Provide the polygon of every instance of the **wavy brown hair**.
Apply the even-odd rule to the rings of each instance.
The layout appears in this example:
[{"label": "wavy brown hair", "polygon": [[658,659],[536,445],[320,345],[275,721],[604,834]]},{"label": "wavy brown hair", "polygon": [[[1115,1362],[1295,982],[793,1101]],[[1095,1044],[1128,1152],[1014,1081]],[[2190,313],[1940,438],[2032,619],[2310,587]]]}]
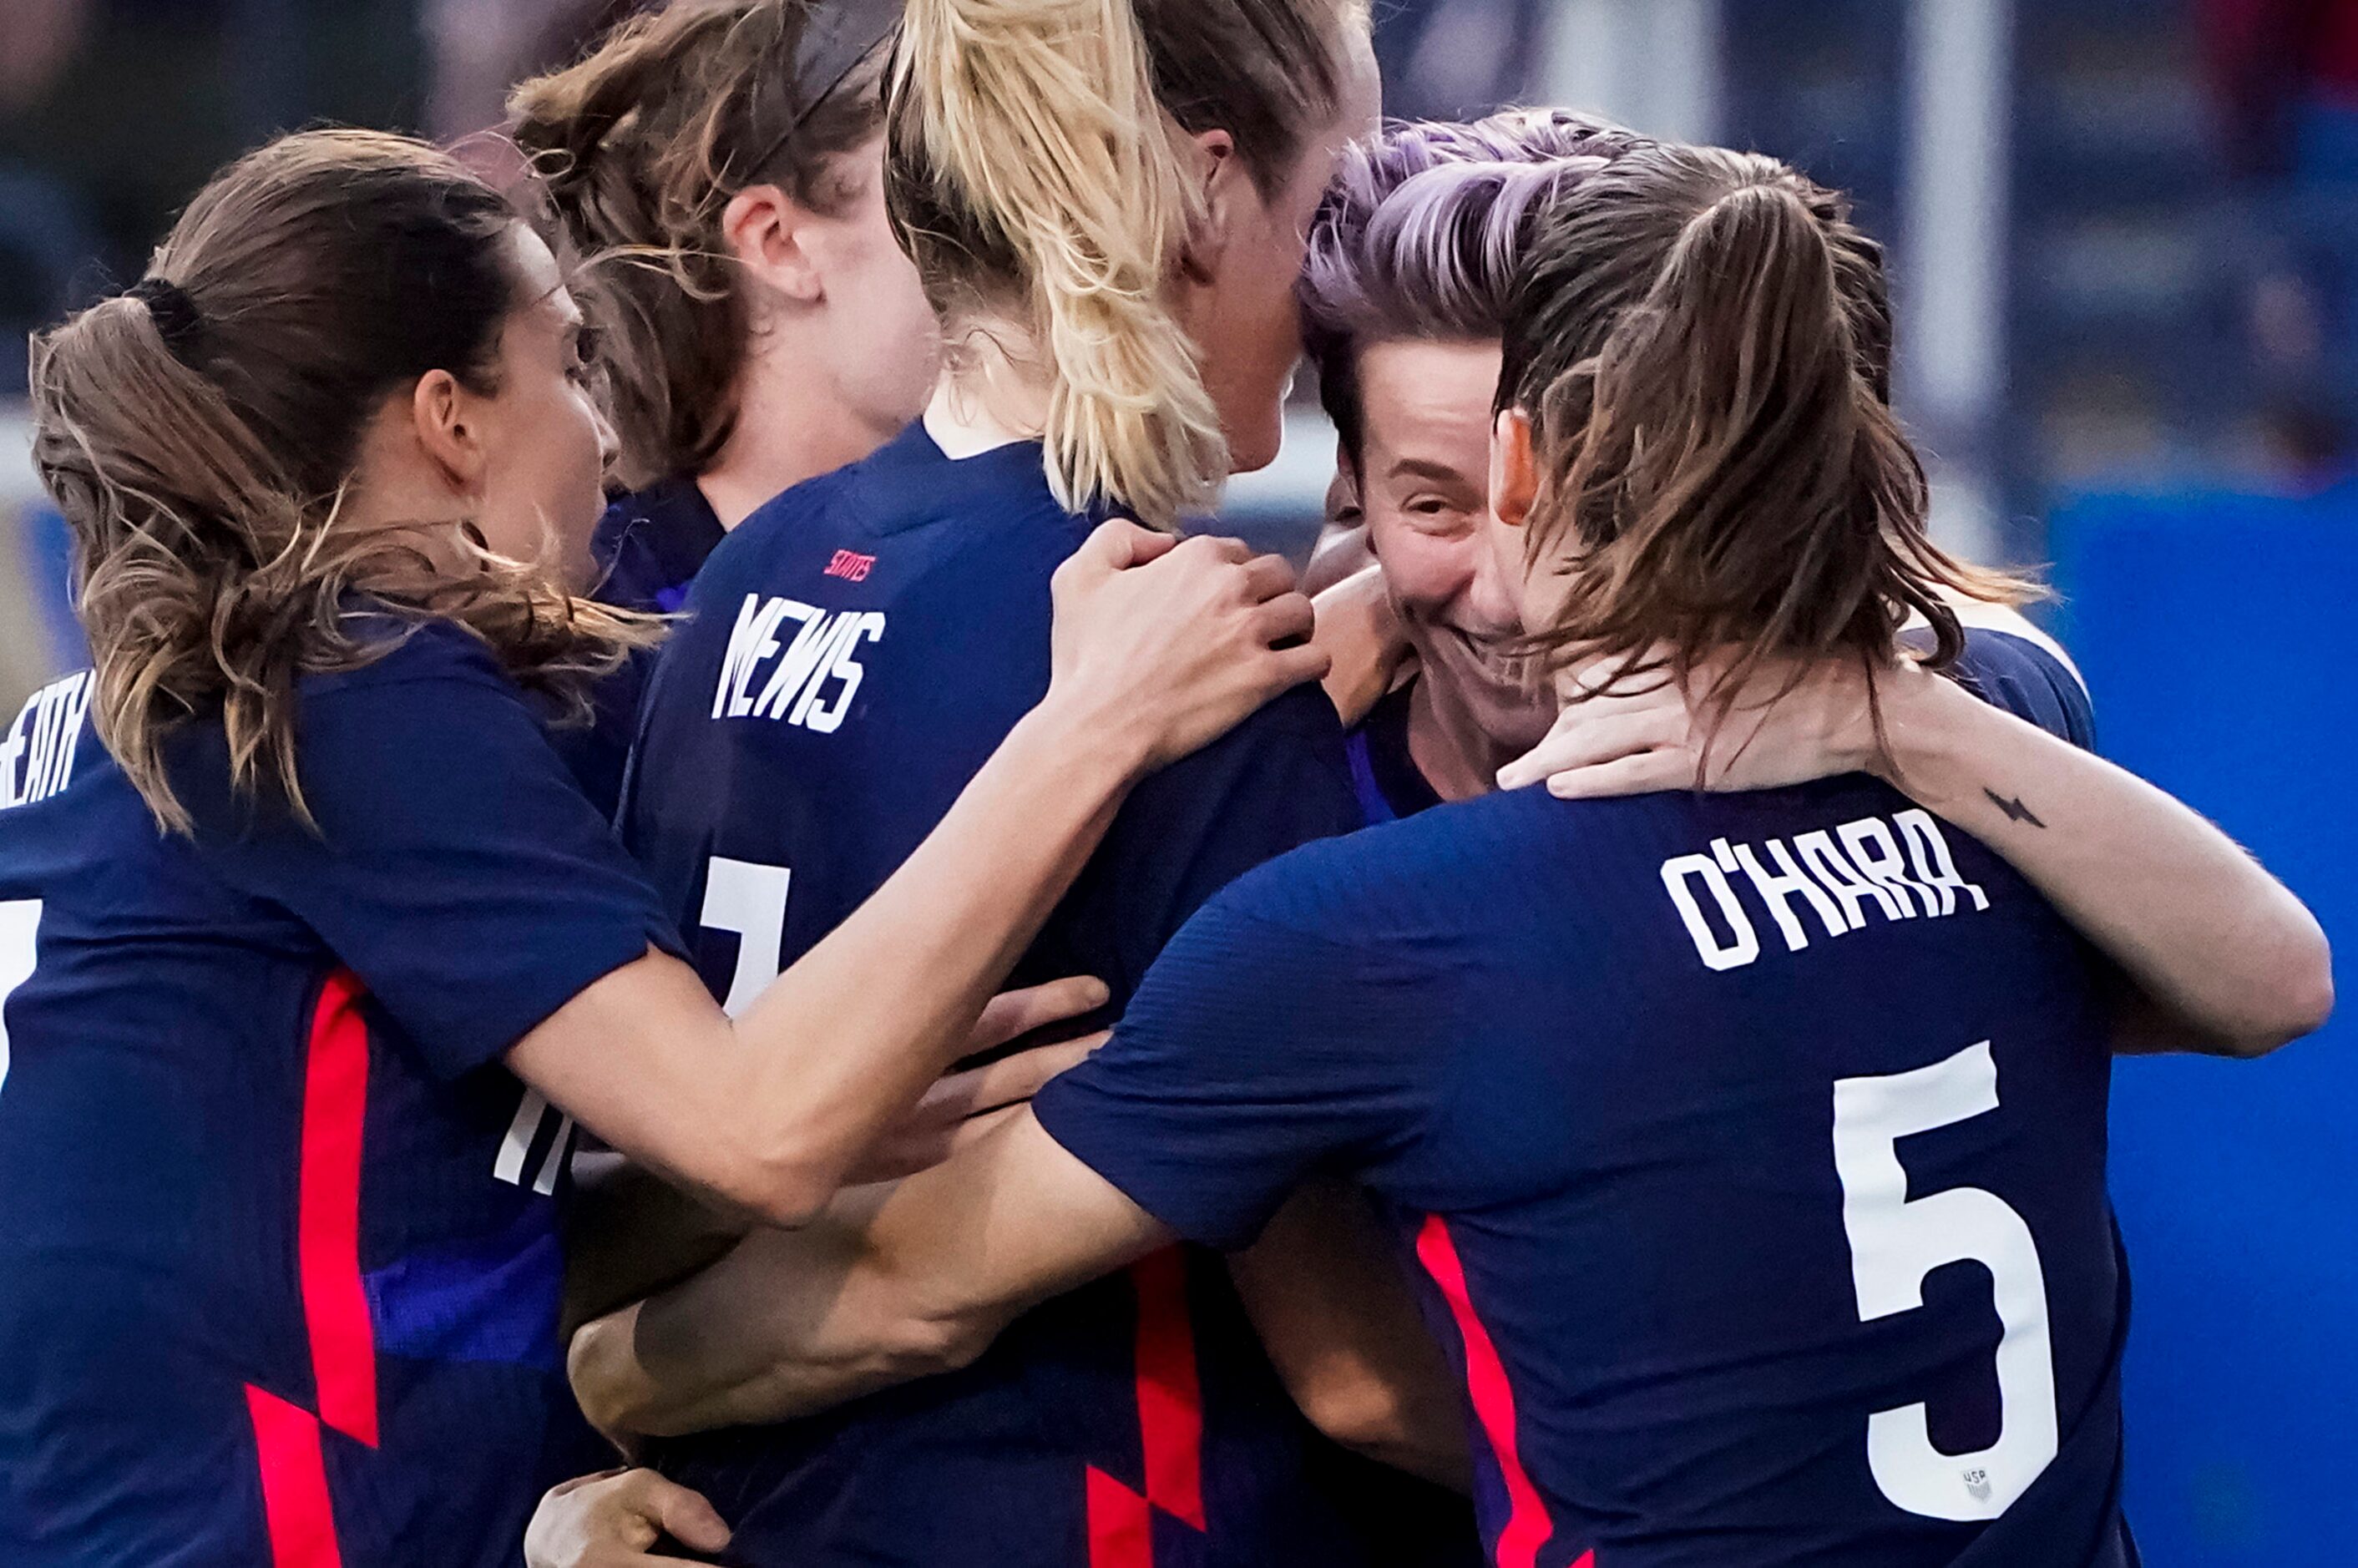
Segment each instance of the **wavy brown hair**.
[{"label": "wavy brown hair", "polygon": [[308,822],[297,762],[297,682],[307,674],[356,667],[382,656],[423,621],[450,621],[483,641],[518,682],[585,716],[589,683],[657,634],[655,623],[568,596],[527,565],[493,557],[464,528],[456,543],[420,528],[345,529],[337,521],[368,424],[387,401],[436,369],[489,395],[503,328],[522,301],[510,251],[518,216],[501,196],[446,153],[405,137],[351,130],[291,135],[237,161],[205,187],[156,254],[141,287],[88,308],[35,341],[32,374],[36,463],[75,539],[78,611],[96,664],[95,724],[101,739],[167,828],[190,826],[168,777],[167,741],[179,725],[217,716],[227,730],[233,781],[242,792],[275,787]]},{"label": "wavy brown hair", "polygon": [[1855,656],[1873,676],[1913,614],[1931,623],[1935,669],[1952,665],[1963,648],[1962,625],[1943,593],[2012,604],[2039,594],[2029,582],[1962,563],[1931,540],[1925,471],[1889,405],[1892,314],[1880,247],[1852,223],[1845,200],[1770,157],[1661,143],[1634,147],[1559,194],[1538,222],[1510,311],[1499,401],[1531,416],[1541,484],[1526,548],[1561,579],[1565,596],[1553,625],[1531,628],[1534,643],[1557,664],[1596,657],[1634,681],[1653,669],[1649,652],[1667,644],[1671,675],[1682,681],[1706,655],[1736,653],[1718,692],[1720,721],[1762,668],[1779,657]]},{"label": "wavy brown hair", "polygon": [[581,305],[601,335],[623,452],[618,477],[633,488],[708,469],[732,434],[752,319],[721,223],[731,200],[748,188],[774,183],[807,210],[833,215],[849,205],[873,170],[849,170],[842,159],[874,138],[882,126],[882,47],[838,79],[803,80],[806,34],[825,24],[867,25],[853,0],[684,0],[622,24],[579,63],[521,85],[510,98],[513,134],[540,176],[547,202],[571,247],[585,260]]}]

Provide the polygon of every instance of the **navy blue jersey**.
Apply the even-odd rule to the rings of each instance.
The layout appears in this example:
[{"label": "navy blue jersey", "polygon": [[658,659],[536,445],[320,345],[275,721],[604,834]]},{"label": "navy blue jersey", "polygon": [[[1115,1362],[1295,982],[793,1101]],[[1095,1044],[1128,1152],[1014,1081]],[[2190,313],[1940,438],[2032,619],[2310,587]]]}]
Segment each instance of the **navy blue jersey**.
[{"label": "navy blue jersey", "polygon": [[[2014,633],[1981,628],[1967,628],[1963,655],[1948,673],[1950,677],[1987,701],[2088,751],[2096,748],[2096,728],[2091,697],[2076,675],[2044,646]],[[1904,642],[1929,653],[1931,641],[1929,630],[1919,628],[1902,634]]]},{"label": "navy blue jersey", "polygon": [[[1435,1320],[1472,1396],[1484,1535],[1501,1568],[1809,1565],[2111,1568],[2135,1560],[2120,1514],[2118,1367],[2126,1292],[2104,1185],[2108,1034],[2088,956],[2050,907],[1982,844],[1856,775],[1767,793],[1564,803],[1534,789],[1449,806],[1284,857],[1216,898],[1171,945],[1105,1050],[1038,1097],[1038,1119],[1063,1145],[1184,1237],[1218,1247],[1249,1241],[1293,1184],[1317,1172],[1357,1179],[1405,1215]],[[2022,674],[2046,655],[1978,637],[1977,650]]]},{"label": "navy blue jersey", "polygon": [[1414,762],[1409,741],[1409,724],[1414,687],[1412,681],[1386,695],[1347,736],[1347,752],[1356,796],[1365,822],[1371,825],[1413,816],[1442,803],[1442,797]]},{"label": "navy blue jersey", "polygon": [[194,723],[174,740],[171,775],[196,823],[194,838],[165,834],[89,727],[90,677],[75,676],[38,696],[0,746],[0,1560],[16,1568],[256,1564],[378,1568],[519,1563],[524,1526],[543,1488],[596,1454],[566,1390],[556,1330],[561,1272],[555,1207],[569,1127],[500,1065],[511,1044],[590,981],[676,937],[606,824],[572,784],[523,696],[470,637],[430,627],[369,668],[301,683],[300,775],[319,831],[231,792],[221,725]]},{"label": "navy blue jersey", "polygon": [[[593,597],[604,604],[644,612],[671,613],[683,608],[689,583],[727,533],[694,479],[682,477],[615,499],[597,524],[591,550],[601,575]],[[642,698],[659,650],[640,650],[600,685],[594,695],[590,723],[555,730],[553,741],[587,795],[611,818],[617,807]]]},{"label": "navy blue jersey", "polygon": [[[795,488],[755,514],[711,556],[652,687],[625,806],[626,837],[688,929],[697,962],[715,992],[738,1006],[843,920],[909,856],[1049,683],[1052,576],[1088,529],[1053,501],[1034,443],[953,461],[916,426],[866,461]],[[995,1563],[1096,1566],[1206,1564],[1349,1562],[1298,1483],[1303,1427],[1268,1367],[1217,1261],[1172,1254],[1026,1315],[974,1367],[786,1426],[708,1435],[667,1446],[665,1468],[708,1495],[738,1530],[732,1561],[759,1564]],[[1165,941],[1206,897],[1254,863],[1356,822],[1336,717],[1310,687],[1282,697],[1222,741],[1142,784],[1020,968],[1017,983],[1094,973],[1124,1001]]]}]

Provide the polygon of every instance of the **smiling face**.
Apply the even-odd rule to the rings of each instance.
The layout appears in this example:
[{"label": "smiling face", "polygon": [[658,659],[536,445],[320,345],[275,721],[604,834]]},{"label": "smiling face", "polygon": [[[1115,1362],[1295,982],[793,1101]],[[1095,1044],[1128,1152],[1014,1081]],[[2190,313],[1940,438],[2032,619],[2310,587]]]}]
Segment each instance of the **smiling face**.
[{"label": "smiling face", "polygon": [[1358,375],[1364,415],[1359,493],[1374,550],[1437,708],[1464,718],[1500,750],[1525,751],[1543,738],[1553,713],[1528,682],[1529,662],[1512,650],[1521,632],[1520,573],[1505,575],[1489,535],[1490,411],[1502,356],[1496,343],[1394,341],[1371,344],[1358,354]]}]

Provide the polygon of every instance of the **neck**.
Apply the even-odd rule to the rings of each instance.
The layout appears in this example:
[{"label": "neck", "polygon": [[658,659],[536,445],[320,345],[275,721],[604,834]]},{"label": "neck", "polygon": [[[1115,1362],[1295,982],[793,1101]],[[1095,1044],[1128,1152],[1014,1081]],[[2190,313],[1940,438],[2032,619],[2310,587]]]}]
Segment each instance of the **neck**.
[{"label": "neck", "polygon": [[841,395],[829,378],[808,373],[817,356],[796,354],[778,333],[758,348],[743,372],[734,427],[718,459],[698,476],[698,485],[724,527],[731,529],[778,494],[803,482],[866,458],[898,433],[899,424]]},{"label": "neck", "polygon": [[1498,770],[1514,758],[1491,741],[1471,716],[1453,709],[1441,701],[1437,683],[1428,676],[1420,676],[1411,692],[1408,728],[1409,752],[1419,771],[1445,801],[1454,803],[1476,798],[1495,791]]},{"label": "neck", "polygon": [[1031,351],[1030,332],[1001,318],[982,318],[967,320],[954,335],[925,419],[928,432],[952,459],[968,457],[1002,446],[1040,438],[1046,427],[1053,379]]}]

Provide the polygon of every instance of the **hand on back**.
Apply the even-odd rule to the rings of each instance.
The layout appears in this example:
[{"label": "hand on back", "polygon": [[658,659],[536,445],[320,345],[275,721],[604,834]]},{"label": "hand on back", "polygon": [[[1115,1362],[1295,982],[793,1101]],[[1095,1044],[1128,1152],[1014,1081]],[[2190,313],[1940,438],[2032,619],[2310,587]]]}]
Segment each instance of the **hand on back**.
[{"label": "hand on back", "polygon": [[1712,659],[1695,667],[1683,684],[1673,678],[1659,649],[1639,661],[1572,666],[1571,676],[1595,694],[1566,707],[1541,745],[1499,772],[1500,788],[1516,789],[1544,781],[1551,793],[1564,799],[1609,797],[1671,790],[1742,791],[1772,788],[1876,767],[1880,754],[1872,709],[1878,699],[1890,723],[1895,697],[1929,675],[1904,656],[1874,671],[1871,699],[1868,671],[1848,660],[1770,660],[1751,670],[1722,718],[1721,697],[1731,674],[1726,660]]},{"label": "hand on back", "polygon": [[1055,612],[1050,701],[1073,704],[1091,732],[1135,748],[1149,770],[1169,764],[1218,737],[1262,705],[1293,686],[1325,677],[1328,655],[1306,642],[1314,623],[1311,602],[1296,589],[1293,571],[1280,557],[1256,556],[1239,541],[1202,535],[1179,541],[1116,520],[1101,526],[1054,578]]}]

